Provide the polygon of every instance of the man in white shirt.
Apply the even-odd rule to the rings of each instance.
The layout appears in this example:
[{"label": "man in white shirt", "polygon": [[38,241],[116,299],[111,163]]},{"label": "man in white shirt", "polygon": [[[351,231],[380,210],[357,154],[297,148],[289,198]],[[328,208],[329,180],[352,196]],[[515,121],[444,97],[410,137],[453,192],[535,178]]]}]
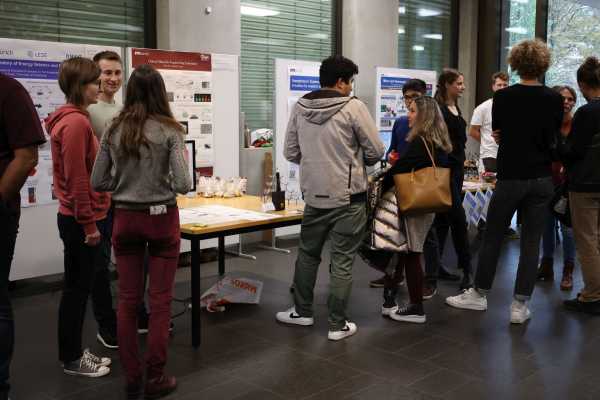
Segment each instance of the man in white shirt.
[{"label": "man in white shirt", "polygon": [[123,80],[123,70],[122,61],[120,55],[113,51],[102,51],[93,57],[94,62],[101,68],[101,87],[97,103],[89,106],[88,110],[93,128],[99,142],[104,132],[110,125],[113,119],[120,112],[122,105],[115,101],[115,96],[122,86]]},{"label": "man in white shirt", "polygon": [[[94,315],[98,325],[97,339],[104,346],[111,349],[118,349],[117,330],[117,319],[115,311],[112,305],[112,295],[110,285],[110,277],[109,266],[111,262],[112,211],[107,218],[110,222],[106,224],[106,231],[101,233],[101,244],[103,256],[96,268],[96,273],[91,295]],[[100,80],[101,84],[97,103],[89,106],[87,110],[89,114],[94,133],[100,142],[103,134],[120,111],[122,106],[114,100],[123,83],[123,70],[121,56],[113,51],[101,51],[92,58],[101,70]]]},{"label": "man in white shirt", "polygon": [[[490,98],[478,106],[473,113],[469,135],[480,143],[480,155],[479,172],[496,172],[496,162],[498,146],[492,135],[492,109],[493,99]],[[493,92],[504,88],[509,85],[509,78],[506,72],[497,72],[492,77],[492,88]]]}]

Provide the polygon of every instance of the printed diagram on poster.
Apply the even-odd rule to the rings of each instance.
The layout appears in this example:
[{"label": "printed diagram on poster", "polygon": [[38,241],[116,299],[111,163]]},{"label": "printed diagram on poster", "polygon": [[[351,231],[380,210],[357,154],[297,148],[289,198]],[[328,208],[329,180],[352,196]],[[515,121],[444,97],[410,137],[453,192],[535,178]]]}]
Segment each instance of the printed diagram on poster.
[{"label": "printed diagram on poster", "polygon": [[[100,46],[64,43],[9,39],[0,38],[0,72],[16,79],[25,87],[31,97],[41,122],[51,113],[66,102],[58,83],[58,73],[61,62],[66,59],[78,56],[82,56],[91,58],[97,53],[104,50],[111,50],[121,54],[121,49],[117,47]],[[55,203],[56,199],[53,193],[53,179],[52,162],[49,136],[44,127],[47,142],[39,148],[38,165],[31,173],[21,191],[21,207],[27,207]],[[117,99],[121,99],[121,93],[117,93]]]},{"label": "printed diagram on poster", "polygon": [[135,48],[129,48],[130,71],[142,64],[149,64],[155,67],[160,73],[164,80],[168,98],[173,115],[185,128],[188,139],[194,140],[196,153],[196,167],[211,175],[214,164],[213,96],[212,67],[212,56],[208,54]]},{"label": "printed diagram on poster", "polygon": [[407,115],[408,110],[406,108],[402,91],[404,84],[410,79],[422,79],[427,84],[427,94],[431,96],[436,83],[436,72],[432,71],[399,69],[395,68],[386,68],[378,67],[376,75],[377,79],[376,90],[376,123],[381,138],[387,149],[390,147],[392,130],[395,121],[401,117]]}]

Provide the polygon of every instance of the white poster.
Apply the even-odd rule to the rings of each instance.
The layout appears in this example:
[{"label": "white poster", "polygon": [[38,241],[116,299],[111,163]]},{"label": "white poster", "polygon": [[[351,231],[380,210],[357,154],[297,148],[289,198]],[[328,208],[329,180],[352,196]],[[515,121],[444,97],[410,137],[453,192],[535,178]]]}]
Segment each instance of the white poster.
[{"label": "white poster", "polygon": [[[80,56],[92,58],[96,53],[105,50],[111,50],[121,54],[121,48],[113,47],[11,39],[0,38],[0,72],[16,79],[22,84],[29,93],[37,110],[40,121],[65,103],[65,98],[58,84],[58,72],[61,62],[69,58]],[[21,191],[21,206],[26,207],[54,203],[56,199],[53,193],[53,181],[52,162],[49,137],[44,127],[47,143],[39,147],[39,156],[38,165],[31,173]],[[120,98],[120,93],[116,95]]]},{"label": "white poster", "polygon": [[436,71],[412,70],[378,67],[376,75],[376,125],[380,133],[380,137],[388,150],[390,145],[392,129],[395,121],[402,116],[407,115],[402,89],[405,83],[410,79],[422,79],[427,84],[427,94],[431,96],[434,94],[434,90],[436,83]]},{"label": "white poster", "polygon": [[[286,86],[287,98],[287,110],[286,121],[288,121],[297,102],[301,97],[310,92],[320,89],[319,72],[320,63],[312,63],[308,64],[301,62],[297,64],[288,65]],[[286,199],[298,202],[302,199],[300,187],[300,169],[298,165],[285,161],[286,171],[279,171],[281,175],[282,187],[286,192]],[[285,136],[285,131],[281,132]]]},{"label": "white poster", "polygon": [[[214,163],[213,97],[212,62],[210,54],[149,49],[132,48],[128,49],[130,56],[130,74],[137,65],[149,64],[155,67],[160,73],[164,81],[171,109],[174,116],[185,128],[189,139],[195,141],[196,155],[196,167],[202,175],[212,175]],[[226,66],[222,59],[219,65]]]}]

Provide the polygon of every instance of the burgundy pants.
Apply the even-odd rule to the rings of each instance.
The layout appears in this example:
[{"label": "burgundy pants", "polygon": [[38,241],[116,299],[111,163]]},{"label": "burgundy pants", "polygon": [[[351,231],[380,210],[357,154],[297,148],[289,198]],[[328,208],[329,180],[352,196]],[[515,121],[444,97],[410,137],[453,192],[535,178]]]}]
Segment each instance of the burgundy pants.
[{"label": "burgundy pants", "polygon": [[172,206],[165,215],[151,215],[146,211],[115,209],[112,241],[115,253],[119,278],[118,315],[118,325],[117,330],[119,346],[119,352],[128,383],[138,382],[143,376],[142,364],[139,355],[137,327],[137,307],[143,300],[143,264],[146,245],[149,253],[149,264],[148,268],[149,282],[148,290],[150,311],[149,327],[146,356],[146,371],[149,379],[160,377],[163,373],[167,358],[167,348],[169,336],[170,310],[174,280],[180,249],[180,233],[178,208]]},{"label": "burgundy pants", "polygon": [[[397,291],[398,277],[401,276],[401,269],[404,267],[407,285],[409,293],[409,299],[411,304],[421,304],[423,301],[423,293],[424,275],[420,260],[421,256],[421,253],[411,252],[398,254],[398,262],[393,275],[386,275],[384,281],[384,288],[391,292],[394,298]],[[384,298],[386,295],[384,289]]]}]

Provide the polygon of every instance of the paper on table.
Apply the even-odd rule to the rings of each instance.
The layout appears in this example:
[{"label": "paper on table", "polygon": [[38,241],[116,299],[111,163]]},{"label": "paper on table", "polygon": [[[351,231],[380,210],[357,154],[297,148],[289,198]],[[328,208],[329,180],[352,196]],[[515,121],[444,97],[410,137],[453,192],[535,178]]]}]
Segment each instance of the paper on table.
[{"label": "paper on table", "polygon": [[206,205],[208,206],[203,206],[181,209],[179,210],[180,216],[180,224],[189,224],[191,223],[205,225],[214,225],[243,220],[248,221],[258,221],[271,219],[278,217],[276,215],[229,207],[216,205]]}]

